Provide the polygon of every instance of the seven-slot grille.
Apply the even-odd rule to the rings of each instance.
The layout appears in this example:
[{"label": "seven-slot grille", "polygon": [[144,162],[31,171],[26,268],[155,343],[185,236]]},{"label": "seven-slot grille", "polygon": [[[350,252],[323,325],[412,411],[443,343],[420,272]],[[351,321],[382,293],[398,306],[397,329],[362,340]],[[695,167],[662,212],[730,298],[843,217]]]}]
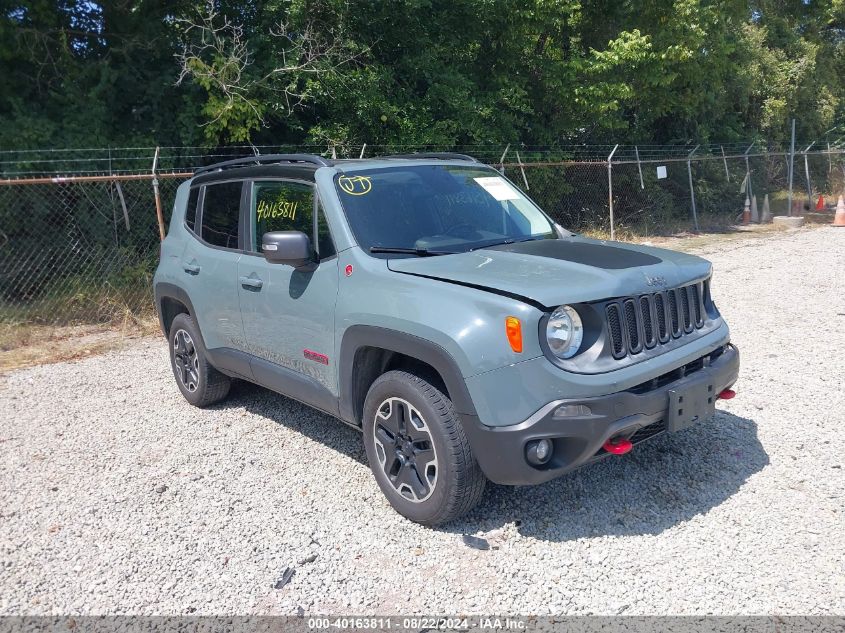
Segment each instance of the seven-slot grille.
[{"label": "seven-slot grille", "polygon": [[614,358],[618,359],[635,354],[689,334],[703,327],[706,313],[704,303],[706,299],[708,280],[694,284],[655,293],[612,300],[606,304],[606,318],[611,352]]}]

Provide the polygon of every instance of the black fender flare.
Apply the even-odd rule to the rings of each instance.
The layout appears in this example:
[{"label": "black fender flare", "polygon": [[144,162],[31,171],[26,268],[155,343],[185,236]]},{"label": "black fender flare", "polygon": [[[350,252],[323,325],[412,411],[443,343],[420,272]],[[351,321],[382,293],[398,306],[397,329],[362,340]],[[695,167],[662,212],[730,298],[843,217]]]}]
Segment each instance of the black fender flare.
[{"label": "black fender flare", "polygon": [[353,325],[344,332],[341,344],[339,363],[339,409],[342,418],[357,425],[360,421],[358,413],[355,409],[355,359],[357,351],[364,347],[372,347],[409,356],[430,365],[439,373],[445,384],[457,413],[475,416],[476,411],[464,379],[457,363],[448,351],[436,343],[404,332],[376,326],[360,325]]},{"label": "black fender flare", "polygon": [[167,337],[167,332],[164,321],[164,316],[162,308],[162,300],[165,298],[171,298],[185,305],[192,316],[196,319],[196,314],[191,301],[186,291],[181,287],[171,283],[165,282],[158,282],[154,288],[155,305],[159,320],[160,326],[163,334]]}]

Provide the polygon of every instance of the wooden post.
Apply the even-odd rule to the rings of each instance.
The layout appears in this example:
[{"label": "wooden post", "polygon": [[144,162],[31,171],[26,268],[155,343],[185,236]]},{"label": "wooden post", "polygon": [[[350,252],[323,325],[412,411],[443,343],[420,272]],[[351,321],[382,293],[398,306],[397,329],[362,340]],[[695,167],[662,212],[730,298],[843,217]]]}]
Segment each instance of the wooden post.
[{"label": "wooden post", "polygon": [[155,150],[154,158],[152,168],[152,183],[153,187],[157,218],[160,236],[160,241],[164,241],[165,237],[165,231],[162,207],[160,196],[158,179],[156,175],[157,161],[158,161],[160,148],[157,146]]}]

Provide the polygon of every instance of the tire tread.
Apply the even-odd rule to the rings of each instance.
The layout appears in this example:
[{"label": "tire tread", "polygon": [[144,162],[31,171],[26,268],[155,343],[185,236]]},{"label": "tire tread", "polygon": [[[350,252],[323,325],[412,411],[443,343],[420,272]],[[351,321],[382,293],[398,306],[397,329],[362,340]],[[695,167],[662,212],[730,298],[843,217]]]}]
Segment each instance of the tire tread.
[{"label": "tire tread", "polygon": [[373,383],[371,390],[384,381],[396,379],[408,384],[418,391],[428,402],[439,416],[439,421],[445,434],[448,453],[444,458],[449,460],[451,471],[455,473],[455,485],[442,508],[431,519],[421,522],[427,525],[437,525],[457,519],[472,510],[480,501],[483,495],[486,483],[486,479],[472,452],[470,443],[463,429],[459,416],[455,411],[453,403],[442,391],[420,376],[403,370],[393,370],[384,374]]},{"label": "tire tread", "polygon": [[[228,395],[231,385],[231,379],[215,368],[208,362],[205,345],[198,327],[193,318],[189,314],[183,313],[176,316],[170,328],[171,333],[176,329],[186,329],[193,340],[198,352],[199,370],[201,375],[206,378],[202,382],[202,390],[198,389],[194,394],[186,394],[182,388],[178,378],[174,376],[181,391],[187,400],[195,406],[202,408],[212,405],[222,400]],[[170,335],[167,340],[172,348],[172,339]]]}]

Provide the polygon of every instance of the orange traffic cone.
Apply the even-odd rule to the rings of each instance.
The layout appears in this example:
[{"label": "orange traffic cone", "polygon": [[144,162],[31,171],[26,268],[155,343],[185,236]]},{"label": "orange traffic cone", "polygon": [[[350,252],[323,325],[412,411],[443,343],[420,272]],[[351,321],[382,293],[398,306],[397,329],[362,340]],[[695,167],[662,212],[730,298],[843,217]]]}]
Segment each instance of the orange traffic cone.
[{"label": "orange traffic cone", "polygon": [[815,211],[820,211],[824,210],[825,206],[824,198],[823,195],[819,195],[819,196],[815,209],[817,210]]},{"label": "orange traffic cone", "polygon": [[845,199],[843,196],[839,196],[834,219],[833,226],[841,227],[845,227]]},{"label": "orange traffic cone", "polygon": [[749,225],[751,216],[750,207],[750,201],[747,196],[745,203],[744,208],[742,215],[742,225],[746,226]]}]

